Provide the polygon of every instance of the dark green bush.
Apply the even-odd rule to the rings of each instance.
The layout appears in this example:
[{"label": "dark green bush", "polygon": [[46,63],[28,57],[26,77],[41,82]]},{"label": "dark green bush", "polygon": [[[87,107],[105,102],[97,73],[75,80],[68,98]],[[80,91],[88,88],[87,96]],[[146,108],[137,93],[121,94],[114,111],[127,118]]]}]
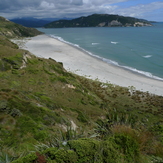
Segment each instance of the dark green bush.
[{"label": "dark green bush", "polygon": [[128,135],[122,134],[116,134],[115,136],[110,139],[114,142],[112,143],[115,143],[117,145],[118,149],[124,156],[125,161],[129,163],[134,162],[132,163],[137,162],[137,160],[139,157],[139,146],[135,139]]},{"label": "dark green bush", "polygon": [[113,143],[113,141],[109,139],[108,140],[101,142],[101,149],[103,157],[103,162],[108,163],[119,163],[124,162],[124,156],[119,150],[119,148],[117,144]]},{"label": "dark green bush", "polygon": [[48,136],[47,132],[44,130],[39,130],[41,131],[36,131],[35,136],[34,134],[34,138],[38,141],[44,141]]},{"label": "dark green bush", "polygon": [[57,163],[76,163],[78,158],[76,153],[72,150],[58,149],[60,150],[56,151],[55,155],[55,159]]},{"label": "dark green bush", "polygon": [[55,155],[57,151],[57,148],[51,147],[53,148],[49,148],[44,151],[43,150],[43,154],[44,154],[49,158],[52,160],[56,159],[55,158]]},{"label": "dark green bush", "polygon": [[34,163],[32,162],[36,161],[37,158],[36,153],[32,153],[30,154],[29,154],[26,156],[18,159],[12,162],[13,163]]},{"label": "dark green bush", "polygon": [[39,156],[42,156],[44,159],[44,161],[46,157],[48,161],[49,159],[49,162],[53,162],[56,161],[56,163],[76,163],[78,158],[76,153],[72,150],[61,149],[53,148],[49,148],[47,149],[40,154],[36,152],[36,154],[34,153],[32,153],[26,156],[21,158],[14,161],[12,162],[15,163],[29,163],[38,162],[35,160],[38,160]]},{"label": "dark green bush", "polygon": [[68,145],[70,148],[71,149],[75,151],[78,156],[78,161],[76,162],[81,163],[92,163],[97,162],[97,159],[99,163],[100,162],[102,161],[101,155],[99,151],[100,151],[100,142],[96,140],[92,139],[84,138],[86,139],[80,139],[76,140],[68,141]]}]

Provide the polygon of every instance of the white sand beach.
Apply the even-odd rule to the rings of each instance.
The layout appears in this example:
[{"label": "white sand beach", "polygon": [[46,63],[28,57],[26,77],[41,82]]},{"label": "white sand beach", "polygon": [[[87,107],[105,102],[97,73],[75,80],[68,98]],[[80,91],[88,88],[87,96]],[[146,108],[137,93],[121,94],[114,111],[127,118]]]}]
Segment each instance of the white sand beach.
[{"label": "white sand beach", "polygon": [[117,85],[126,87],[133,86],[138,90],[144,91],[145,92],[147,91],[153,94],[155,94],[163,96],[163,81],[156,80],[142,75],[137,74],[119,67],[108,64],[89,55],[77,48],[73,47],[70,45],[45,35],[38,35],[40,36],[33,37],[30,39],[26,40],[26,42],[24,45],[24,49],[28,50],[29,51],[33,54],[39,57],[48,58],[52,58],[58,62],[62,62],[65,69],[69,71],[77,74],[82,76],[86,76],[92,79],[98,79],[103,82],[108,82],[112,84],[116,84]]}]

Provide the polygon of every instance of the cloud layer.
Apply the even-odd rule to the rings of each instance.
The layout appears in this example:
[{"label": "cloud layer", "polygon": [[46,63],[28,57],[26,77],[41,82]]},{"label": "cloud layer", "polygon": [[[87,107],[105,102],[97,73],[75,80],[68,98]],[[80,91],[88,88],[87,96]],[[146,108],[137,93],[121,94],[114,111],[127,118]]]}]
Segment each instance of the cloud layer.
[{"label": "cloud layer", "polygon": [[160,1],[150,0],[149,3],[145,3],[146,1],[143,4],[143,0],[137,0],[137,4],[138,5],[130,5],[130,7],[124,7],[123,3],[128,3],[132,1],[136,1],[136,0],[22,0],[6,0],[4,1],[0,1],[0,15],[10,19],[10,18],[21,17],[26,17],[47,18],[61,18],[65,17],[74,18],[81,16],[85,16],[96,13],[118,14],[120,15],[137,17],[140,18],[144,18],[150,20],[158,20],[163,21],[163,8],[163,2]]}]

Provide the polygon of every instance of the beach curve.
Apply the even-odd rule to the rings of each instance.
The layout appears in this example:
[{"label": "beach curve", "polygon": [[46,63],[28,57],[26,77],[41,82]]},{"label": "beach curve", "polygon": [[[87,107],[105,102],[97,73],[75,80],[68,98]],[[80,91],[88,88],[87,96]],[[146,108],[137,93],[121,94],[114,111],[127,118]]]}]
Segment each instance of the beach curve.
[{"label": "beach curve", "polygon": [[23,48],[29,51],[33,54],[39,57],[46,58],[51,58],[57,61],[58,62],[62,62],[65,69],[73,73],[93,79],[98,79],[104,83],[109,82],[109,83],[125,87],[133,86],[138,90],[145,92],[149,91],[147,92],[154,94],[163,96],[163,81],[147,77],[143,75],[126,70],[117,66],[112,65],[102,61],[92,56],[81,50],[66,43],[60,41],[54,38],[52,38],[46,35],[41,35],[30,38],[26,41]]}]

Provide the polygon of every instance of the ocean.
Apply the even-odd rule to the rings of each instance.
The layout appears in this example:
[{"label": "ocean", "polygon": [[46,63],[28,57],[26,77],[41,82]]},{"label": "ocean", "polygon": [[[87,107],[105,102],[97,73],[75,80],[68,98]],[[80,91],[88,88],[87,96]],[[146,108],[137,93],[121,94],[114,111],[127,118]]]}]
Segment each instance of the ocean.
[{"label": "ocean", "polygon": [[154,23],[152,27],[101,27],[79,28],[52,28],[48,29],[42,28],[36,28],[39,30],[52,37],[69,44],[73,46],[81,49],[88,53],[88,54],[98,58],[109,64],[113,64],[120,67],[139,73],[146,76],[160,80],[163,80],[163,23]]}]

